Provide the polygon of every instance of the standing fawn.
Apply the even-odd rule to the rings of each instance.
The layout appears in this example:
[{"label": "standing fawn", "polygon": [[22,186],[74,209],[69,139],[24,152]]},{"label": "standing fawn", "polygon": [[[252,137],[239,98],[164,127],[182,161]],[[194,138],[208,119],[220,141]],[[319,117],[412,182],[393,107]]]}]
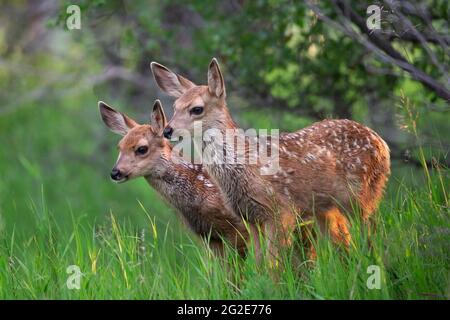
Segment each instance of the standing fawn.
[{"label": "standing fawn", "polygon": [[158,99],[154,105],[150,124],[140,125],[132,119],[108,106],[103,102],[99,102],[100,113],[105,124],[114,132],[123,136],[118,146],[120,151],[118,159],[111,173],[111,178],[118,183],[124,182],[136,177],[144,177],[147,181],[162,197],[179,211],[184,221],[196,234],[205,239],[209,238],[209,244],[215,252],[221,253],[223,249],[222,239],[226,239],[243,256],[246,246],[247,230],[241,218],[226,207],[217,186],[211,182],[207,173],[202,170],[202,166],[188,163],[172,151],[172,146],[162,135],[167,120]]},{"label": "standing fawn", "polygon": [[[276,239],[281,246],[290,244],[289,236],[296,224],[296,220],[314,218],[317,222],[321,231],[329,234],[333,242],[348,247],[351,240],[348,215],[358,211],[357,216],[367,223],[381,199],[385,185],[390,173],[390,163],[389,148],[377,133],[361,124],[348,120],[325,120],[293,133],[282,133],[279,138],[279,169],[275,174],[267,175],[260,174],[267,164],[259,161],[255,164],[232,164],[204,163],[204,168],[219,187],[224,197],[230,204],[234,211],[245,215],[253,226],[259,225],[266,234],[269,244],[269,252],[277,253],[271,244]],[[176,129],[186,129],[193,133],[195,121],[201,121],[203,131],[214,128],[224,136],[228,130],[238,129],[227,108],[225,85],[217,60],[213,59],[209,66],[207,85],[199,86],[154,61],[151,65],[152,72],[159,87],[169,95],[175,97],[173,117],[163,131],[168,139]],[[233,145],[227,145],[226,140],[220,144],[203,141],[198,147],[203,151],[212,146],[218,152],[233,152]],[[249,152],[247,143],[245,153]],[[354,210],[355,204],[360,210]]]}]

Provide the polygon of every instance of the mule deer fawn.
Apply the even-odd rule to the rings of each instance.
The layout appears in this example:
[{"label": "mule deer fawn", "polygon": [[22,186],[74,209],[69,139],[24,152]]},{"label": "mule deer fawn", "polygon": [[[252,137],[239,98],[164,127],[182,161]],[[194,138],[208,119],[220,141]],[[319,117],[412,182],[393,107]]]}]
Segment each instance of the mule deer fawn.
[{"label": "mule deer fawn", "polygon": [[[329,234],[333,242],[349,247],[351,239],[349,232],[349,215],[353,213],[355,205],[359,206],[358,217],[367,223],[380,202],[386,182],[390,173],[390,158],[388,146],[379,135],[372,130],[356,122],[349,120],[325,120],[293,133],[282,133],[279,138],[279,170],[273,175],[262,175],[261,170],[266,164],[259,162],[255,164],[204,164],[205,169],[217,184],[234,211],[245,215],[253,225],[262,225],[270,244],[277,239],[282,246],[290,243],[289,234],[295,228],[296,220],[314,218],[322,231]],[[159,87],[169,95],[176,98],[174,105],[174,115],[164,130],[164,135],[169,139],[175,129],[186,129],[193,133],[195,121],[201,121],[203,131],[214,128],[224,134],[229,130],[238,129],[230,114],[226,102],[225,83],[217,61],[213,59],[209,66],[208,75],[208,84],[199,86],[159,64],[152,62],[151,67],[155,79]],[[224,145],[212,145],[219,153],[224,147],[228,153],[231,146],[227,146],[225,140]],[[208,144],[204,140],[199,148],[205,150]],[[276,206],[275,210],[273,204],[275,200]],[[277,249],[272,249],[275,255]]]},{"label": "mule deer fawn", "polygon": [[120,151],[118,159],[111,173],[111,178],[115,181],[121,183],[137,177],[144,177],[147,181],[162,197],[179,211],[185,223],[198,235],[203,238],[209,238],[209,244],[215,252],[221,253],[223,249],[223,239],[228,240],[238,251],[243,256],[246,245],[247,230],[241,218],[225,206],[217,186],[211,182],[207,173],[202,170],[202,166],[188,163],[172,151],[172,145],[161,135],[166,124],[166,118],[158,99],[154,105],[150,124],[141,125],[124,114],[113,109],[103,102],[99,102],[100,113],[105,124],[114,132],[123,136],[118,146]]}]

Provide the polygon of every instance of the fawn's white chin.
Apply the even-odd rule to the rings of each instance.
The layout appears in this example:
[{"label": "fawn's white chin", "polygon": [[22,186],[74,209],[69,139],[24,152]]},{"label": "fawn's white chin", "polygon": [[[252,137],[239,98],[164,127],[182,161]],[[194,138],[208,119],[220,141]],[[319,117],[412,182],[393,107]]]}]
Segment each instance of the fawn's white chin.
[{"label": "fawn's white chin", "polygon": [[126,182],[128,179],[128,177],[125,177],[119,180],[111,180],[114,182],[118,184]]}]

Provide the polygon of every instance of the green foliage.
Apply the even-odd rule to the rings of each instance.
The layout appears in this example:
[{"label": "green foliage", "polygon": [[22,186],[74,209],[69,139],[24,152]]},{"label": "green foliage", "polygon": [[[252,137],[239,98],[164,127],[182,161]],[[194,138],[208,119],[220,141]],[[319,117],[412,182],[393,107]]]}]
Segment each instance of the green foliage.
[{"label": "green foliage", "polygon": [[[82,299],[136,298],[323,299],[443,299],[449,297],[449,171],[435,161],[448,159],[449,137],[448,104],[402,71],[381,61],[343,33],[318,19],[303,2],[262,0],[254,1],[126,1],[82,0],[59,2],[48,15],[35,13],[34,1],[1,4],[0,60],[0,298],[59,298]],[[367,236],[357,220],[353,225],[354,246],[348,254],[338,251],[324,238],[317,241],[317,263],[296,261],[292,252],[285,253],[279,281],[272,280],[267,262],[258,267],[252,254],[245,262],[228,249],[225,262],[213,256],[198,239],[182,226],[177,216],[141,178],[118,186],[110,182],[108,175],[117,155],[115,147],[119,139],[102,124],[97,110],[97,100],[104,100],[141,121],[148,121],[150,104],[161,93],[155,89],[149,66],[149,61],[156,60],[187,76],[197,83],[205,83],[207,66],[212,56],[219,58],[227,86],[228,102],[233,115],[243,128],[278,128],[282,131],[294,131],[325,117],[350,117],[373,127],[390,143],[393,156],[393,176],[378,215],[372,250],[367,247]],[[415,44],[394,43],[394,47],[433,77],[440,80],[439,72],[426,53]],[[449,1],[426,1],[433,14],[439,17],[432,25],[441,33],[448,25]],[[65,25],[68,4],[79,4],[82,15],[82,30],[68,31]],[[84,273],[81,290],[68,290],[66,267],[77,264]],[[367,266],[380,265],[382,272],[382,290],[367,290]],[[421,170],[399,161],[401,151],[409,152],[411,159],[428,168]],[[448,64],[448,56],[441,46],[430,44],[438,58]],[[335,6],[326,1],[320,3],[322,10],[334,19]],[[130,72],[111,77],[110,67],[119,67]],[[354,6],[362,15],[366,4],[354,1]],[[170,99],[165,110],[170,113]]]}]

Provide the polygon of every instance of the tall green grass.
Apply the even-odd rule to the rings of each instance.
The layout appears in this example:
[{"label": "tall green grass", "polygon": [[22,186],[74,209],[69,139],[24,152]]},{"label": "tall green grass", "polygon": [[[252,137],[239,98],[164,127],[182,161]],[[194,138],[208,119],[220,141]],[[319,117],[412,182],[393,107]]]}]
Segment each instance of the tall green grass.
[{"label": "tall green grass", "polygon": [[[224,258],[216,258],[205,245],[181,225],[175,213],[162,202],[142,178],[119,186],[109,182],[108,173],[117,155],[113,147],[118,141],[101,123],[95,103],[98,99],[88,94],[75,102],[62,102],[57,109],[39,105],[31,105],[7,117],[0,118],[0,143],[3,147],[0,156],[0,298],[5,299],[321,299],[444,299],[450,297],[450,249],[449,172],[447,168],[424,168],[418,171],[393,162],[393,175],[389,182],[387,191],[376,216],[376,231],[370,238],[373,247],[369,248],[365,228],[354,220],[352,228],[353,243],[348,253],[337,250],[324,236],[317,239],[317,260],[313,264],[295,249],[283,253],[282,264],[274,271],[266,260],[258,265],[251,250],[245,261],[228,247]],[[79,290],[68,288],[66,283],[70,275],[66,271],[70,265],[77,265],[82,273]],[[380,267],[380,289],[369,289],[366,284],[368,277],[367,268],[373,265]],[[425,166],[425,154],[418,155]],[[85,121],[76,121],[81,115]]]},{"label": "tall green grass", "polygon": [[[353,243],[348,253],[337,250],[325,237],[317,239],[317,260],[313,262],[291,258],[296,252],[286,252],[282,265],[275,272],[265,260],[258,266],[251,251],[247,260],[242,259],[229,247],[224,258],[217,258],[198,238],[170,230],[171,226],[158,225],[152,214],[139,202],[135,203],[146,220],[145,227],[140,229],[130,222],[118,222],[112,211],[106,221],[100,224],[90,224],[81,216],[70,213],[71,222],[68,228],[60,227],[46,202],[44,192],[38,203],[31,203],[30,210],[37,228],[34,233],[19,232],[14,228],[1,234],[0,257],[0,298],[6,299],[259,299],[444,299],[449,297],[450,237],[450,221],[447,192],[442,182],[448,181],[447,172],[435,170],[429,173],[430,182],[419,188],[411,188],[400,182],[389,198],[381,204],[376,224],[376,231],[371,237],[370,249],[364,229],[354,220],[352,228]],[[83,273],[79,290],[67,288],[66,282],[70,274],[65,272],[69,265],[77,265]],[[369,289],[366,284],[368,277],[367,268],[372,264],[380,267],[381,282],[380,289]]]}]

